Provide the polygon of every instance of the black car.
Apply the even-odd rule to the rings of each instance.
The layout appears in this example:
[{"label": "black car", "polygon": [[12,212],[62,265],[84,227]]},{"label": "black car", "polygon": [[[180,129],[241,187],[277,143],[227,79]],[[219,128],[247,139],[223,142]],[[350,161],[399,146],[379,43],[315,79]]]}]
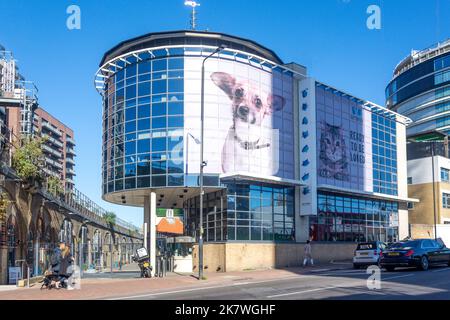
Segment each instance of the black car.
[{"label": "black car", "polygon": [[397,267],[415,267],[421,270],[428,270],[430,265],[445,264],[450,266],[450,249],[446,248],[446,246],[434,240],[426,239],[418,239],[395,243],[391,245],[384,251],[380,260],[380,266],[391,272]]}]

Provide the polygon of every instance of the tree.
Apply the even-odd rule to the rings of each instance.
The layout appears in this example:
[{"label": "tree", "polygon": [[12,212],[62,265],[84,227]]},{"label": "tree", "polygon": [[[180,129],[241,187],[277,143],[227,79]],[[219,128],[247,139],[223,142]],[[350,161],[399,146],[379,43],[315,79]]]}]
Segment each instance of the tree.
[{"label": "tree", "polygon": [[12,160],[12,166],[15,171],[20,178],[28,182],[34,181],[41,182],[43,177],[41,169],[44,164],[44,160],[42,146],[45,140],[41,138],[27,138],[23,139],[20,147],[16,149],[13,155]]},{"label": "tree", "polygon": [[64,191],[61,182],[59,178],[54,176],[50,176],[47,180],[47,190],[51,193],[56,196],[63,193]]},{"label": "tree", "polygon": [[111,212],[108,212],[104,214],[103,217],[107,224],[110,224],[108,225],[112,226],[116,224],[116,217],[117,217],[115,213]]},{"label": "tree", "polygon": [[10,202],[7,198],[6,194],[2,192],[1,194],[0,192],[0,223],[2,223],[6,222],[7,213],[7,209]]}]

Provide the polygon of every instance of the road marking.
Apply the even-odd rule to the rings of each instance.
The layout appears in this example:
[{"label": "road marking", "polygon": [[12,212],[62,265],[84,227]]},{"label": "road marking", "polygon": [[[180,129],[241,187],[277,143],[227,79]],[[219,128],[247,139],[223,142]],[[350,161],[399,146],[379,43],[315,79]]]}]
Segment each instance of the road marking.
[{"label": "road marking", "polygon": [[[339,288],[353,288],[352,286],[348,286],[348,284],[342,284],[334,286],[319,288],[306,290],[288,293],[281,294],[275,295],[267,296],[267,298],[274,298],[300,294],[314,292],[327,290]],[[413,276],[413,274],[406,274],[408,275],[403,275],[391,277],[383,279],[381,280],[388,280]]]},{"label": "road marking", "polygon": [[434,273],[438,272],[449,271],[450,269],[450,268],[443,268],[445,269],[441,269],[432,271],[430,271]]},{"label": "road marking", "polygon": [[292,295],[307,293],[312,292],[327,290],[332,289],[338,288],[340,286],[332,286],[334,287],[329,287],[319,288],[307,290],[295,292],[289,293],[280,294],[276,295],[267,296],[267,298],[271,298],[282,297]]},{"label": "road marking", "polygon": [[[125,300],[142,298],[147,297],[163,295],[167,295],[181,293],[204,290],[213,289],[224,288],[224,284],[220,286],[215,286],[196,288],[181,290],[171,291],[167,292],[153,293],[138,295],[132,296],[128,296],[116,298],[111,298],[105,300]],[[230,287],[233,286],[239,286],[256,284],[272,282],[279,281],[296,279],[303,278],[302,276],[291,276],[293,277],[288,277],[277,279],[266,280],[251,282],[244,282],[231,284]]]},{"label": "road marking", "polygon": [[402,278],[413,276],[415,274],[405,274],[407,275],[392,276],[394,277],[383,278],[381,279],[382,281],[387,280]]}]

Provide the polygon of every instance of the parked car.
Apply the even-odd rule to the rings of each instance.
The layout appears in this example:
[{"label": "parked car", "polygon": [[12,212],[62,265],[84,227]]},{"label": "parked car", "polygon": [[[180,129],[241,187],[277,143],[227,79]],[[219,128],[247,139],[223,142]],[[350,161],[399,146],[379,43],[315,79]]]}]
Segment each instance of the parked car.
[{"label": "parked car", "polygon": [[442,243],[429,239],[419,239],[415,240],[411,240],[395,243],[390,246],[384,251],[380,261],[380,266],[391,272],[398,267],[415,267],[421,270],[428,270],[430,265],[446,264],[446,265],[450,266],[450,250]]},{"label": "parked car", "polygon": [[372,265],[378,265],[382,252],[386,249],[387,245],[383,242],[377,241],[372,242],[367,242],[359,243],[356,248],[353,260],[353,265],[356,270],[362,267],[366,267]]}]

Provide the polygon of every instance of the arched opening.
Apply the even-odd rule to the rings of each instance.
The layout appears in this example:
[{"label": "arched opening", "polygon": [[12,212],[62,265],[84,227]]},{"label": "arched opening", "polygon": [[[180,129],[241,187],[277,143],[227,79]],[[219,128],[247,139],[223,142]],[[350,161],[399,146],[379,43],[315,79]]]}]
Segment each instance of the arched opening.
[{"label": "arched opening", "polygon": [[59,236],[59,241],[63,242],[71,248],[71,252],[72,256],[74,254],[73,241],[73,225],[71,221],[66,219],[62,224]]},{"label": "arched opening", "polygon": [[[17,221],[16,217],[11,215],[8,219],[6,224],[4,240],[6,240],[6,244],[7,252],[6,260],[7,270],[11,267],[15,267],[16,265],[15,261],[19,258],[20,254],[19,238]],[[8,284],[10,281],[8,272],[7,279]]]},{"label": "arched opening", "polygon": [[82,270],[87,270],[89,266],[89,258],[88,237],[88,229],[86,225],[82,225],[78,236],[79,238],[79,246],[78,244],[79,250],[79,262],[78,262]]},{"label": "arched opening", "polygon": [[92,247],[92,256],[94,268],[101,268],[103,264],[102,257],[102,248],[101,233],[99,230],[95,230],[93,238]]}]

